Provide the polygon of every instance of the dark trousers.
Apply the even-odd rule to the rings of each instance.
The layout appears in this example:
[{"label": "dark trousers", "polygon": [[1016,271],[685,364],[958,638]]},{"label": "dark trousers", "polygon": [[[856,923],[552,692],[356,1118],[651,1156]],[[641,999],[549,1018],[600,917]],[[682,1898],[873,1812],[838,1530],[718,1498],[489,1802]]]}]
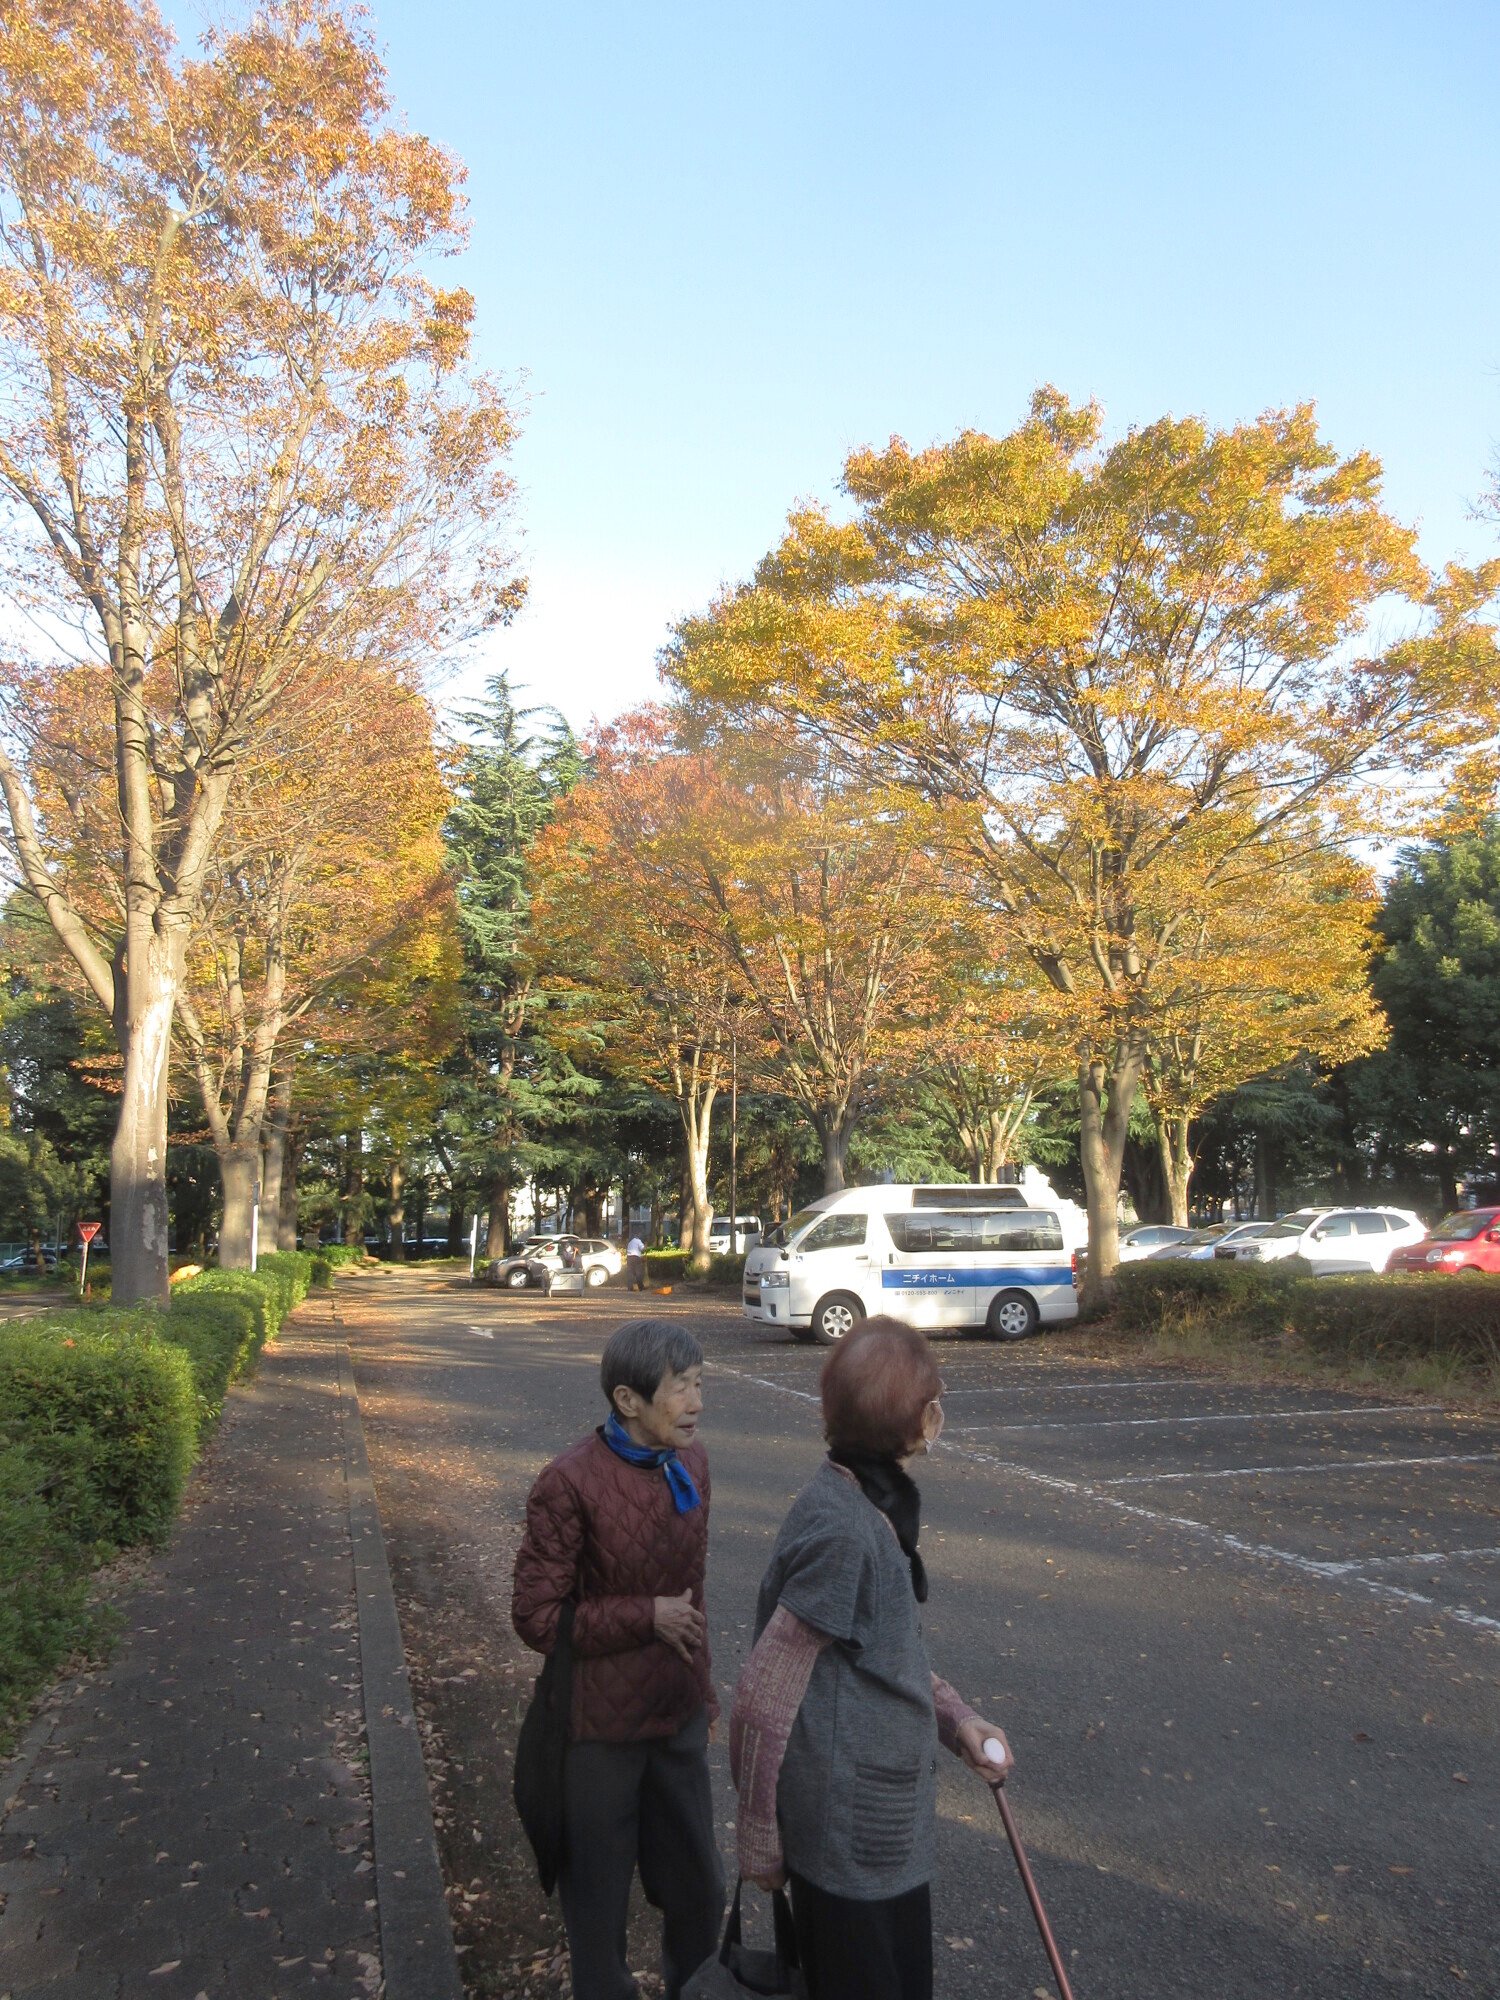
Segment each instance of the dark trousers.
[{"label": "dark trousers", "polygon": [[724,1879],[715,1839],[706,1751],[709,1718],[703,1710],[674,1736],[631,1744],[577,1743],[568,1747],[564,1781],[567,1857],[558,1882],[571,1956],[574,2000],[635,2000],[637,1990],[627,1962],[627,1917],[632,1877],[638,1865],[645,1896],[663,1915],[662,1974],[668,2000],[676,2000],[683,1983],[717,1948],[724,1905]]},{"label": "dark trousers", "polygon": [[644,1291],[646,1278],[646,1265],[644,1257],[640,1255],[633,1255],[626,1258],[626,1288]]},{"label": "dark trousers", "polygon": [[832,1894],[793,1874],[790,1879],[791,1900],[801,1961],[809,2000],[933,2000],[933,1965],[930,1887],[925,1884],[901,1896],[878,1900],[851,1899]]}]

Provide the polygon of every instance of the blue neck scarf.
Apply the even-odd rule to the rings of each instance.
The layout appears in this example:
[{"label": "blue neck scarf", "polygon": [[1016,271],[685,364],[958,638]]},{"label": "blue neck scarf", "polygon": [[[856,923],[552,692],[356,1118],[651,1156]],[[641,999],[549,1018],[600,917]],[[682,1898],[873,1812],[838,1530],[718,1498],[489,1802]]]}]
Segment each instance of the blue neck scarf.
[{"label": "blue neck scarf", "polygon": [[690,1473],[681,1461],[675,1449],[658,1449],[640,1446],[632,1439],[615,1411],[611,1412],[602,1432],[604,1443],[622,1459],[635,1466],[660,1468],[664,1474],[678,1514],[685,1514],[700,1506],[700,1497]]}]

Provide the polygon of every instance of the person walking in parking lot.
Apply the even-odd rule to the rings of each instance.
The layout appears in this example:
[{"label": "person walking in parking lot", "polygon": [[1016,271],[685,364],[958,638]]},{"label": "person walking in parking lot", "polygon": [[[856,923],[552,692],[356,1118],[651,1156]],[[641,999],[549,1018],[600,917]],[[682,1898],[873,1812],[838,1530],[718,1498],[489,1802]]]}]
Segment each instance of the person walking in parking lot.
[{"label": "person walking in parking lot", "polygon": [[626,1289],[644,1292],[646,1288],[645,1244],[638,1234],[629,1239],[626,1249]]},{"label": "person walking in parking lot", "polygon": [[715,1838],[706,1750],[717,1715],[704,1604],[710,1489],[707,1455],[696,1434],[702,1409],[702,1351],[680,1326],[647,1319],[621,1326],[606,1344],[600,1367],[608,1420],[545,1466],[528,1497],[525,1532],[515,1566],[512,1611],[516,1633],[537,1652],[553,1651],[564,1604],[574,1604],[572,1714],[563,1778],[563,1857],[557,1882],[570,1946],[574,2000],[637,2000],[626,1957],[629,1892],[637,1866],[647,1900],[663,1914],[662,1968],[666,2000],[676,2000],[683,1982],[714,1952],[723,1905],[723,1878]]},{"label": "person walking in parking lot", "polygon": [[[768,1891],[790,1881],[794,1922],[809,2000],[932,2000],[933,1976],[930,1882],[935,1866],[936,1750],[940,1742],[993,1787],[1011,1768],[1003,1732],[981,1719],[928,1665],[919,1621],[928,1583],[918,1548],[920,1494],[905,1468],[916,1453],[928,1451],[942,1430],[941,1381],[927,1341],[917,1329],[879,1315],[842,1340],[824,1368],[820,1389],[829,1456],[787,1514],[761,1585],[753,1650],[741,1677],[732,1708],[730,1752],[738,1794],[737,1833],[740,1873]],[[1005,1747],[1005,1763],[991,1763],[982,1746],[993,1737]]]}]

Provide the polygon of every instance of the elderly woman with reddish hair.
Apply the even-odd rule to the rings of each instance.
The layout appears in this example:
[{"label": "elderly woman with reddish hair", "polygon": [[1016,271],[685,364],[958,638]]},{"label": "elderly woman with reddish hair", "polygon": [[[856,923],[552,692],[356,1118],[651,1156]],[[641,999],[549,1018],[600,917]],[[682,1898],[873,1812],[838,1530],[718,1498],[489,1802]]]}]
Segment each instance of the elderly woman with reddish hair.
[{"label": "elderly woman with reddish hair", "polygon": [[942,1427],[941,1382],[928,1342],[916,1329],[883,1315],[869,1320],[840,1344],[824,1367],[821,1390],[828,1458],[793,1504],[780,1532],[759,1593],[755,1646],[738,1685],[731,1720],[731,1760],[739,1796],[738,1845],[740,1874],[769,1890],[790,1881],[794,1920],[810,2000],[931,2000],[933,1978],[930,1882],[935,1866],[936,1751],[940,1741],[993,1786],[1011,1769],[988,1760],[983,1745],[1003,1732],[982,1720],[929,1668],[919,1619],[928,1584],[918,1548],[920,1496],[905,1467],[935,1443]]}]

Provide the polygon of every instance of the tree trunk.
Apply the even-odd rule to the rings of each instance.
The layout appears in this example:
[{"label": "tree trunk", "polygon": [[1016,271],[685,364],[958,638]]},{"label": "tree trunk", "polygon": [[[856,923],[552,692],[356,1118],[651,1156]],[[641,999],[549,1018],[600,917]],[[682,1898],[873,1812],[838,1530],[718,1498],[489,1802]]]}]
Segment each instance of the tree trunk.
[{"label": "tree trunk", "polygon": [[489,1202],[485,1256],[492,1261],[509,1254],[509,1213],[511,1190],[508,1180],[501,1178],[492,1183]]},{"label": "tree trunk", "polygon": [[1257,1219],[1268,1221],[1274,1220],[1277,1212],[1278,1194],[1273,1149],[1265,1133],[1257,1129],[1254,1138],[1254,1170],[1255,1210]]},{"label": "tree trunk", "polygon": [[693,1249],[695,1211],[693,1182],[690,1155],[691,1150],[684,1128],[684,1154],[679,1176],[678,1227],[679,1249],[690,1253]]},{"label": "tree trunk", "polygon": [[1170,1201],[1170,1221],[1178,1227],[1189,1227],[1189,1187],[1193,1165],[1188,1143],[1189,1120],[1186,1116],[1157,1114],[1158,1145],[1162,1171]]},{"label": "tree trunk", "polygon": [[282,1234],[282,1193],[290,1124],[291,1076],[289,1070],[281,1070],[277,1076],[262,1133],[263,1168],[262,1181],[261,1245],[268,1251],[296,1249],[295,1240],[284,1240]]},{"label": "tree trunk", "polygon": [[128,926],[129,946],[125,966],[117,969],[117,993],[123,989],[123,1006],[116,1020],[117,1041],[123,1058],[121,1105],[110,1157],[110,1247],[113,1302],[121,1306],[153,1301],[165,1303],[169,1295],[169,1219],[166,1182],[168,1071],[174,1009],[181,977],[184,937],[175,929],[163,938],[150,921],[131,917]]},{"label": "tree trunk", "polygon": [[218,1263],[222,1270],[248,1270],[251,1264],[252,1220],[255,1188],[261,1161],[261,1150],[258,1135],[254,1142],[238,1141],[216,1150],[221,1182],[223,1202],[219,1241]]},{"label": "tree trunk", "polygon": [[400,1157],[392,1159],[390,1171],[390,1196],[387,1226],[387,1237],[390,1256],[393,1261],[406,1261],[405,1231],[404,1168]]},{"label": "tree trunk", "polygon": [[1085,1186],[1089,1239],[1086,1279],[1080,1304],[1086,1314],[1106,1310],[1113,1299],[1113,1278],[1118,1267],[1118,1211],[1120,1180],[1131,1107],[1141,1074],[1142,1054],[1127,1045],[1116,1048],[1112,1063],[1084,1060],[1079,1071],[1080,1123],[1080,1156]]},{"label": "tree trunk", "polygon": [[278,1244],[281,1249],[293,1250],[297,1248],[299,1216],[298,1171],[301,1152],[301,1139],[295,1131],[289,1131],[285,1137],[279,1210]]},{"label": "tree trunk", "polygon": [[363,1242],[364,1168],[362,1130],[354,1130],[345,1135],[345,1158],[342,1196],[343,1218],[343,1240],[346,1245],[357,1245]]},{"label": "tree trunk", "polygon": [[708,1183],[709,1154],[715,1086],[703,1087],[696,1097],[686,1096],[679,1099],[679,1109],[684,1131],[686,1162],[686,1180],[691,1210],[686,1247],[691,1249],[691,1268],[697,1271],[707,1271],[710,1259],[708,1241],[713,1215]]},{"label": "tree trunk", "polygon": [[848,1147],[856,1119],[847,1105],[821,1107],[811,1118],[822,1150],[824,1194],[841,1192],[846,1186],[846,1164]]},{"label": "tree trunk", "polygon": [[465,1237],[463,1204],[456,1190],[450,1193],[447,1233],[447,1251],[450,1258],[461,1255]]}]

